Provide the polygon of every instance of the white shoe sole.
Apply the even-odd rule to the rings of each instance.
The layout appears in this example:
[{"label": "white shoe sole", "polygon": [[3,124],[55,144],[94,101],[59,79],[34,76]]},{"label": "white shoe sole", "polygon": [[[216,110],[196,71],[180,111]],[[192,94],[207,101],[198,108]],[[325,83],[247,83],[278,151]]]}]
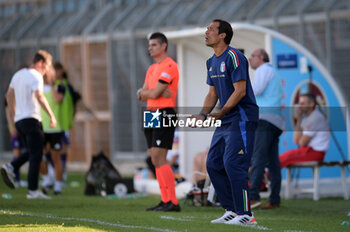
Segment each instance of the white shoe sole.
[{"label": "white shoe sole", "polygon": [[5,183],[9,188],[14,189],[15,189],[16,185],[15,187],[14,181],[12,181],[10,176],[9,175],[9,171],[8,173],[7,167],[3,167],[5,166],[1,167],[1,174]]}]

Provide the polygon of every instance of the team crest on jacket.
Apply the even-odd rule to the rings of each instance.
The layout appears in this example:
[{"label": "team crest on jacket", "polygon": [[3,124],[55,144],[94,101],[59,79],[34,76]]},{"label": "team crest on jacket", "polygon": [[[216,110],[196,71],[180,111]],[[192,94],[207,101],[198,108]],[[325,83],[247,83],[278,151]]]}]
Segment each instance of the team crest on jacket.
[{"label": "team crest on jacket", "polygon": [[220,66],[220,70],[221,72],[225,72],[225,63],[226,62],[222,61]]}]

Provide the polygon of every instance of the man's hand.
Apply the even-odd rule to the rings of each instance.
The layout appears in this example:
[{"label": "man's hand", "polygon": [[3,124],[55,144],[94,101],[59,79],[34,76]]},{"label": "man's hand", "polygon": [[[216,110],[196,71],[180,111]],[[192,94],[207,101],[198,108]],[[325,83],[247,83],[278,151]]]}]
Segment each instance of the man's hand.
[{"label": "man's hand", "polygon": [[215,119],[216,120],[222,119],[221,118],[225,115],[221,112],[223,111],[221,111],[217,113],[211,113],[207,116],[209,116]]},{"label": "man's hand", "polygon": [[166,88],[162,94],[163,97],[167,98],[171,98],[172,96],[172,91],[171,90],[167,88],[167,90]]},{"label": "man's hand", "polygon": [[137,99],[141,101],[141,94],[142,88],[138,89],[136,93],[137,97]]},{"label": "man's hand", "polygon": [[14,128],[11,130],[10,131],[11,137],[17,137],[18,134],[16,129]]},{"label": "man's hand", "polygon": [[204,116],[200,114],[195,114],[197,115],[192,115],[187,118],[195,118],[195,123],[194,124],[195,126],[193,128],[197,127],[196,126],[196,122],[199,121],[205,121],[205,117]]},{"label": "man's hand", "polygon": [[301,119],[302,118],[302,114],[303,114],[301,109],[300,106],[297,105],[295,108],[295,116],[297,119]]},{"label": "man's hand", "polygon": [[52,116],[50,119],[50,126],[51,128],[55,128],[57,126],[57,122],[55,116]]}]

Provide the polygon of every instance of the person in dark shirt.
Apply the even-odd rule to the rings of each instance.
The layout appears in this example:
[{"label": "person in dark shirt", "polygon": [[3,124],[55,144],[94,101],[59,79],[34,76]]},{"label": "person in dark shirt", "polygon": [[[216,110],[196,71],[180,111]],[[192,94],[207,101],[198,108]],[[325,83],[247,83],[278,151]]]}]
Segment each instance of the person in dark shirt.
[{"label": "person in dark shirt", "polygon": [[[207,69],[207,83],[209,86],[209,91],[205,99],[201,112],[197,115],[191,116],[199,120],[206,120],[208,116],[221,121],[221,126],[215,129],[207,159],[207,170],[221,204],[226,211],[222,217],[211,221],[211,223],[221,223],[238,225],[247,224],[257,224],[254,217],[251,212],[250,207],[248,180],[248,171],[251,161],[258,118],[258,108],[250,81],[248,70],[248,62],[244,55],[238,50],[229,46],[233,33],[231,26],[228,22],[218,19],[212,22],[207,28],[205,35],[205,42],[207,46],[212,47],[214,51],[214,55],[209,58],[206,63]],[[219,99],[221,108],[219,112],[211,113]]]}]

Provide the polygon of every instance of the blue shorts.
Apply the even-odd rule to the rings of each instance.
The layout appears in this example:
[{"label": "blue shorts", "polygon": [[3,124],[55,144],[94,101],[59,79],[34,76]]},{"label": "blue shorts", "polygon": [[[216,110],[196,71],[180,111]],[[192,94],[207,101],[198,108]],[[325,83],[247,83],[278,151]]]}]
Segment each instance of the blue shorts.
[{"label": "blue shorts", "polygon": [[62,140],[62,144],[64,144],[69,145],[70,143],[70,138],[69,129],[68,131],[64,131],[63,133]]},{"label": "blue shorts", "polygon": [[11,148],[14,149],[23,149],[24,147],[24,143],[22,139],[19,135],[15,135],[17,136],[11,136]]}]

